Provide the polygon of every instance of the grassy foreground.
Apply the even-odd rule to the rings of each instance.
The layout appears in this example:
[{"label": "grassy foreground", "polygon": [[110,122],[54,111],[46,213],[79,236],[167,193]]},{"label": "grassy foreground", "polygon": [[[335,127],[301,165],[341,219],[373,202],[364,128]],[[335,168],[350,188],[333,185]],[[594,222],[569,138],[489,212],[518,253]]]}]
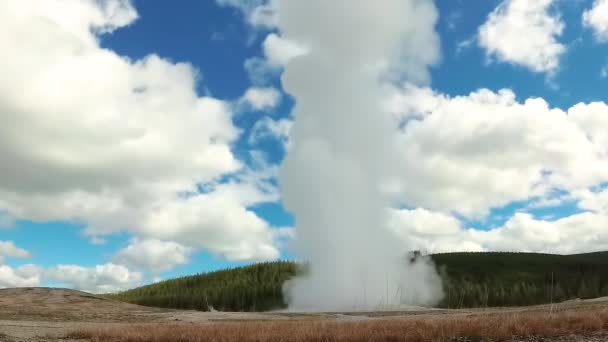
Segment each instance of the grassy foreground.
[{"label": "grassy foreground", "polygon": [[[608,252],[574,255],[559,255],[524,253],[455,253],[431,255],[443,279],[445,297],[437,306],[446,308],[495,307],[532,305],[563,301],[576,298],[591,298],[608,296]],[[283,283],[301,271],[299,265],[293,262],[281,261],[200,274],[168,280],[116,294],[109,295],[111,298],[142,305],[157,307],[208,311],[212,308],[221,311],[261,311],[284,308],[286,304],[282,292]]]},{"label": "grassy foreground", "polygon": [[541,341],[557,337],[570,336],[595,336],[600,340],[608,336],[608,310],[597,307],[556,312],[538,312],[527,311],[498,313],[438,316],[429,318],[403,317],[399,320],[372,320],[352,322],[320,321],[309,321],[234,322],[201,324],[166,324],[125,326],[118,328],[88,329],[77,331],[67,337],[71,338],[113,342],[142,342],[146,341],[167,342],[213,342],[236,341],[276,342],[283,341],[308,342],[379,341]]}]

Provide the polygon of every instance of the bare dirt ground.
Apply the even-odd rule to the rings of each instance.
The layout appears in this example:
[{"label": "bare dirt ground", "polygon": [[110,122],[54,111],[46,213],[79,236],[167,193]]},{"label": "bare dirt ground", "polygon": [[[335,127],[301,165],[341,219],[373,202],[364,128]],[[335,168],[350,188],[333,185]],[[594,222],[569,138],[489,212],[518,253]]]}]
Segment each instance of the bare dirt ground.
[{"label": "bare dirt ground", "polygon": [[[74,332],[102,330],[106,331],[125,329],[136,326],[140,329],[155,328],[161,326],[176,327],[197,326],[208,327],[222,323],[236,323],[259,324],[264,322],[294,324],[331,324],[345,322],[397,322],[402,321],[406,323],[443,320],[473,320],[479,317],[495,317],[499,315],[537,314],[548,315],[581,311],[608,313],[608,298],[580,301],[571,301],[558,304],[516,308],[497,308],[466,310],[451,310],[429,309],[398,311],[366,312],[304,313],[285,312],[253,313],[202,312],[154,309],[125,303],[104,298],[87,293],[73,290],[41,288],[0,289],[0,341],[16,342],[21,341],[87,341],[87,335],[80,336]],[[547,339],[536,337],[513,339],[513,341],[608,341],[608,337],[602,330],[585,336],[566,336]],[[466,339],[452,339],[452,341],[466,341]]]}]

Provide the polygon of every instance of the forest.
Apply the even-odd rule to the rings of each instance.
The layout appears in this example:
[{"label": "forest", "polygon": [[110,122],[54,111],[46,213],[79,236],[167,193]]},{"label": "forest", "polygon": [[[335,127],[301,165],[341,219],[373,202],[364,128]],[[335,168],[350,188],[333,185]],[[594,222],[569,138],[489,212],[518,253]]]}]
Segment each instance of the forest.
[{"label": "forest", "polygon": [[[480,252],[476,253],[451,253],[422,256],[432,258],[443,281],[445,296],[438,306],[445,308],[495,307],[542,304],[579,298],[583,299],[608,296],[608,252],[568,255],[521,253]],[[276,261],[182,277],[163,281],[107,296],[114,299],[147,306],[181,309],[231,311],[263,311],[285,308],[287,304],[283,297],[282,286],[285,281],[305,271],[305,267],[290,261]]]}]

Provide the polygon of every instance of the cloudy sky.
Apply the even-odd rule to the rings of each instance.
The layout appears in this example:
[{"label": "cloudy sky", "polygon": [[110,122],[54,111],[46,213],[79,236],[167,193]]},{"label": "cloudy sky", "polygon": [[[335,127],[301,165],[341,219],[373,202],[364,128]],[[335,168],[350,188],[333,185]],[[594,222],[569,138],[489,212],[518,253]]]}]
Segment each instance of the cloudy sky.
[{"label": "cloudy sky", "polygon": [[[278,176],[282,159],[290,149],[291,112],[297,99],[284,92],[280,79],[287,64],[311,52],[305,41],[287,40],[278,28],[281,0],[185,0],[178,3],[140,0],[0,0],[2,58],[0,68],[0,286],[64,286],[99,292],[114,291],[157,280],[258,261],[298,257],[288,246],[297,233],[295,217],[284,209]],[[386,226],[409,247],[431,252],[496,250],[572,253],[608,250],[608,106],[604,92],[608,83],[608,0],[481,0],[429,1],[408,26],[412,33],[398,66],[404,69],[388,75],[382,89],[383,115],[390,118],[395,151],[386,166],[391,176],[377,181],[393,206],[386,208]],[[319,20],[330,33],[347,17],[319,14]],[[363,28],[341,38],[345,47],[357,43],[359,34],[374,35]],[[383,1],[372,2],[376,13],[382,13]],[[319,25],[314,20],[293,25]],[[394,76],[406,74],[407,81]]]}]

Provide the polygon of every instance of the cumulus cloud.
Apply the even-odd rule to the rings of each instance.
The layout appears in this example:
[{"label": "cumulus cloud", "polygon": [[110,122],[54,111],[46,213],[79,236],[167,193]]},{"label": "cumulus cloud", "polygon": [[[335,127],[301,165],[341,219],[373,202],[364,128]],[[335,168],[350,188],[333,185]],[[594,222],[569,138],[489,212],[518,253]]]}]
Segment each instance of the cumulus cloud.
[{"label": "cumulus cloud", "polygon": [[560,57],[566,52],[566,47],[556,40],[563,32],[564,24],[558,15],[549,11],[555,0],[540,0],[536,1],[522,0],[503,0],[499,5],[488,17],[486,22],[479,28],[478,37],[478,44],[485,49],[487,56],[496,60],[526,67],[535,72],[554,72],[559,68]]},{"label": "cumulus cloud", "polygon": [[[130,231],[136,235],[154,239],[173,241],[190,248],[206,250],[219,256],[234,260],[275,260],[279,255],[277,243],[277,230],[255,214],[249,208],[259,203],[274,202],[279,199],[278,189],[273,180],[276,174],[276,166],[262,165],[255,164],[243,171],[224,180],[220,180],[199,185],[199,191],[177,196],[167,203],[162,203],[151,206],[137,215],[137,225]],[[108,234],[115,232],[114,227],[107,231],[90,227],[84,230],[87,235]]]},{"label": "cumulus cloud", "polygon": [[105,264],[92,267],[86,267],[74,265],[60,265],[43,271],[45,278],[59,283],[66,287],[94,293],[109,293],[127,289],[139,285],[142,280],[142,273],[131,271],[127,267],[110,263]]},{"label": "cumulus cloud", "polygon": [[589,187],[608,179],[606,152],[606,135],[602,127],[606,127],[608,108],[604,103],[578,104],[566,110],[551,107],[542,98],[531,98],[519,103],[511,90],[505,89],[495,92],[483,88],[465,96],[449,97],[426,88],[406,87],[388,100],[387,107],[394,115],[395,125],[401,127],[398,140],[401,157],[392,163],[398,166],[393,181],[386,184],[386,190],[393,193],[396,199],[408,205],[446,212],[456,212],[468,217],[484,217],[492,207],[501,207],[511,202],[545,196],[555,189],[573,190]]},{"label": "cumulus cloud", "polygon": [[[36,286],[40,284],[40,274],[39,269],[33,265],[25,265],[15,268],[5,265],[0,265],[0,287],[17,287]],[[0,241],[0,264],[3,264],[5,257],[22,258],[30,258],[32,254],[28,251],[18,247],[11,241]]]},{"label": "cumulus cloud", "polygon": [[15,268],[13,268],[7,265],[0,265],[0,287],[32,287],[39,286],[41,282],[41,268],[37,267],[38,266],[28,264]]},{"label": "cumulus cloud", "polygon": [[75,265],[60,265],[46,269],[36,265],[30,264],[23,265],[15,268],[7,265],[0,265],[0,287],[36,287],[50,282],[58,286],[76,289],[94,293],[108,293],[126,289],[141,285],[143,277],[141,273],[130,270],[124,266],[111,263],[90,267],[86,267]]},{"label": "cumulus cloud", "polygon": [[[223,255],[256,259],[277,255],[273,244],[271,227],[249,210],[250,199],[211,193],[198,194],[196,190],[201,184],[214,183],[218,179],[243,171],[243,164],[232,154],[231,145],[239,137],[239,130],[233,125],[230,105],[211,97],[198,95],[196,91],[199,71],[186,63],[175,63],[152,54],[139,60],[131,60],[99,46],[99,35],[116,30],[133,22],[138,16],[129,0],[68,0],[57,6],[53,1],[25,0],[0,3],[0,19],[3,23],[0,39],[3,43],[3,62],[0,66],[0,117],[3,121],[0,131],[0,211],[16,219],[39,221],[78,221],[86,225],[86,233],[93,238],[125,230],[133,234],[190,244],[194,248],[209,248]],[[245,196],[260,184],[243,184]],[[161,218],[165,224],[156,223],[153,218]],[[170,216],[187,214],[188,219]]]},{"label": "cumulus cloud", "polygon": [[548,220],[535,218],[530,214],[522,212],[517,213],[507,220],[504,225],[486,230],[480,230],[463,227],[459,221],[450,215],[418,208],[413,210],[392,210],[390,216],[390,226],[398,235],[409,241],[413,241],[412,248],[434,253],[462,251],[509,251],[532,252],[566,254],[583,253],[608,249],[608,234],[604,228],[608,222],[608,217],[605,213],[584,212],[553,220]]},{"label": "cumulus cloud", "polygon": [[548,252],[567,254],[606,250],[608,246],[608,237],[603,227],[608,223],[608,217],[587,212],[551,221],[533,218],[530,214],[520,213],[515,215],[502,227],[487,232],[479,231],[471,231],[478,240],[485,240],[489,249],[496,250]]},{"label": "cumulus cloud", "polygon": [[265,110],[269,110],[275,108],[280,102],[281,98],[281,94],[276,88],[268,87],[264,88],[260,87],[250,87],[241,98],[241,102],[246,104],[252,109],[260,111]]},{"label": "cumulus cloud", "polygon": [[150,271],[155,274],[172,269],[176,266],[189,263],[189,257],[192,252],[192,249],[171,241],[163,241],[155,239],[148,239],[144,240],[136,239],[126,247],[118,251],[113,260],[118,264],[127,265],[136,269],[145,269]]},{"label": "cumulus cloud", "polygon": [[592,29],[597,40],[604,42],[604,41],[608,41],[608,0],[595,0],[592,7],[584,12],[582,18],[584,26]]},{"label": "cumulus cloud", "polygon": [[[603,102],[579,103],[567,109],[553,108],[542,98],[534,98],[518,101],[511,90],[505,89],[495,92],[483,88],[465,96],[448,96],[423,87],[405,86],[388,97],[386,108],[392,115],[399,134],[398,143],[401,156],[390,165],[396,165],[394,178],[386,182],[384,190],[393,195],[396,202],[414,209],[388,210],[389,226],[416,248],[432,252],[463,251],[524,251],[568,254],[608,249],[608,234],[605,227],[608,222],[608,192],[604,185],[608,179],[608,133],[608,104]],[[490,209],[502,207],[513,202],[528,203],[523,210],[506,219],[505,224],[486,230],[477,230],[464,226],[454,215],[467,218],[486,219]],[[579,212],[563,217],[537,217],[527,212],[540,208],[556,208],[565,204],[578,206]]]},{"label": "cumulus cloud", "polygon": [[[89,267],[74,265],[60,265],[46,269],[36,265],[28,264],[16,267],[1,264],[5,257],[24,258],[32,257],[30,252],[18,247],[11,241],[0,241],[0,287],[34,287],[50,281],[66,287],[97,293],[104,293],[116,291],[139,285],[143,279],[141,273],[132,271],[124,266],[111,263]],[[116,258],[123,262],[127,262],[139,267],[146,267],[150,269],[165,270],[177,264],[185,262],[181,258],[187,259],[188,249],[178,244],[152,240],[141,241],[135,240],[132,244],[119,252]]]},{"label": "cumulus cloud", "polygon": [[34,265],[29,264],[14,268],[3,264],[5,257],[20,258],[30,258],[32,253],[15,245],[15,243],[11,241],[0,241],[0,287],[21,287],[38,286],[41,281],[41,268]]},{"label": "cumulus cloud", "polygon": [[141,230],[144,235],[158,239],[178,241],[186,246],[202,248],[223,257],[233,260],[271,260],[279,257],[279,252],[275,244],[275,231],[269,228],[268,223],[242,205],[241,201],[248,205],[260,202],[276,200],[276,193],[262,193],[253,186],[240,185],[236,183],[220,184],[209,193],[186,198],[162,206],[145,215]]},{"label": "cumulus cloud", "polygon": [[309,51],[304,47],[302,45],[286,39],[274,33],[270,33],[265,39],[263,43],[263,47],[266,58],[271,65],[278,66],[283,66],[288,63],[292,59],[304,55]]},{"label": "cumulus cloud", "polygon": [[392,209],[388,211],[388,226],[400,237],[409,244],[410,248],[414,250],[419,250],[431,253],[466,251],[480,251],[484,249],[479,243],[471,239],[461,225],[460,221],[451,215],[446,213],[436,212],[421,208],[403,210]]},{"label": "cumulus cloud", "polygon": [[303,47],[302,45],[286,39],[275,33],[270,33],[263,41],[262,46],[264,57],[253,57],[246,60],[244,66],[252,83],[257,86],[263,86],[268,84],[279,76],[282,71],[285,64],[294,58],[302,56],[309,52],[307,48]]},{"label": "cumulus cloud", "polygon": [[31,257],[31,253],[28,251],[23,249],[16,246],[13,241],[0,241],[0,262],[4,257],[27,258]]}]

